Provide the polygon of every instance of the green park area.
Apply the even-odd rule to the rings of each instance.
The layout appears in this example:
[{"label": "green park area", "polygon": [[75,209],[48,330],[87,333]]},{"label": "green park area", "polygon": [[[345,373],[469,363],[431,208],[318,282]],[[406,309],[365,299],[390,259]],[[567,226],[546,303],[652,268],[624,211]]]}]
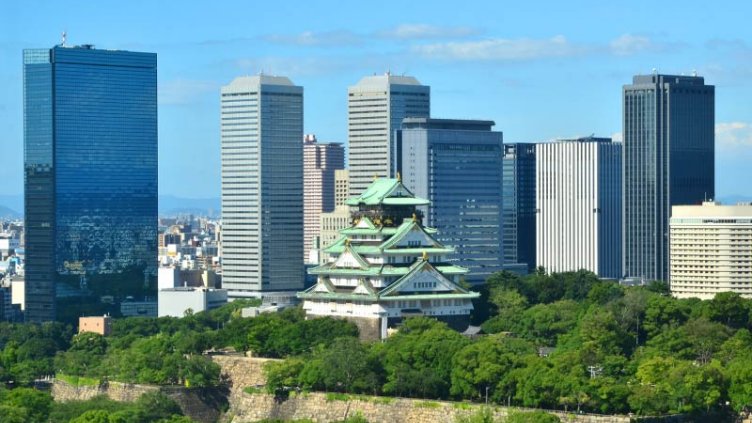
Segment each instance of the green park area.
[{"label": "green park area", "polygon": [[449,400],[606,414],[629,414],[648,416],[683,414],[713,421],[725,421],[752,407],[752,301],[731,293],[718,294],[713,300],[677,299],[668,295],[666,285],[658,281],[642,287],[626,287],[599,279],[591,273],[585,271],[555,274],[537,273],[523,277],[508,273],[495,273],[481,290],[473,318],[485,334],[469,338],[430,318],[409,318],[397,333],[382,342],[359,342],[357,328],[349,322],[327,318],[306,320],[300,307],[247,319],[240,316],[240,309],[251,303],[240,300],[218,309],[177,318],[127,318],[114,320],[112,336],[104,337],[89,333],[75,335],[72,327],[59,324],[0,324],[0,380],[10,388],[0,389],[0,414],[2,422],[87,422],[188,421],[170,399],[152,393],[133,403],[117,403],[101,398],[83,402],[54,403],[48,393],[28,388],[37,379],[52,375],[75,386],[115,382],[213,388],[224,383],[219,368],[204,352],[227,348],[252,352],[256,356],[285,359],[266,365],[267,385],[263,389],[281,398],[296,392],[319,391],[345,395],[392,396],[420,398],[430,405],[432,400]]}]

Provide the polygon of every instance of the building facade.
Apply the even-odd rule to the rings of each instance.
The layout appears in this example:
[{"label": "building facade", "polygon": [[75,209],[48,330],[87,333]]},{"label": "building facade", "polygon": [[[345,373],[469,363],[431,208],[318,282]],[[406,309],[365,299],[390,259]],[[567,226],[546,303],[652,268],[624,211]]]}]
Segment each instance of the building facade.
[{"label": "building facade", "polygon": [[503,261],[505,265],[526,264],[529,273],[533,271],[536,263],[536,175],[535,144],[529,143],[504,144],[502,195],[503,200],[502,213],[503,228],[502,235],[502,245]]},{"label": "building facade", "polygon": [[536,144],[536,202],[538,211],[536,219],[536,263],[550,272],[576,271],[582,269],[589,270],[604,278],[620,278],[622,274],[621,267],[621,230],[622,218],[621,173],[622,145],[607,138],[590,138],[585,138]]},{"label": "building facade", "polygon": [[26,255],[26,319],[33,322],[56,320],[75,321],[81,314],[98,313],[117,310],[101,310],[101,296],[114,296],[117,302],[128,296],[139,298],[156,297],[157,205],[157,55],[150,53],[94,49],[91,45],[63,46],[46,49],[24,50],[24,147]]},{"label": "building facade", "polygon": [[670,222],[670,278],[672,295],[679,298],[689,298],[712,299],[717,293],[730,291],[738,293],[747,298],[752,298],[752,204],[748,203],[731,206],[726,206],[710,201],[698,206],[673,206]]},{"label": "building facade", "polygon": [[470,271],[464,276],[468,282],[475,284],[482,283],[493,273],[502,270],[502,173],[503,133],[491,130],[495,122],[489,121],[412,118],[406,118],[396,136],[396,150],[400,156],[398,171],[406,187],[417,195],[430,200],[430,206],[420,207],[426,216],[425,224],[437,229],[436,241],[455,247],[455,253],[447,258],[454,264],[465,267]]},{"label": "building facade", "polygon": [[392,75],[388,73],[384,75],[366,77],[348,89],[348,140],[350,184],[351,195],[358,195],[364,191],[376,177],[394,177],[395,155],[393,149],[393,137],[404,117],[430,117],[430,87],[422,85],[413,77]]},{"label": "building facade", "polygon": [[349,169],[336,169],[335,172],[335,207],[345,205],[345,202],[350,198],[349,179]]},{"label": "building facade", "polygon": [[672,205],[700,205],[704,199],[714,198],[714,86],[706,85],[702,77],[652,74],[635,76],[632,84],[623,87],[623,131],[624,159],[623,163],[624,199],[623,269],[626,276],[654,280],[667,280],[669,268],[669,221]]},{"label": "building facade", "polygon": [[276,291],[288,291],[300,289],[303,285],[303,144],[303,88],[295,85],[286,77],[260,75],[237,78],[221,89],[222,266],[223,288],[227,289],[230,297],[257,297]]},{"label": "building facade", "polygon": [[335,205],[335,171],[344,169],[344,148],[341,143],[318,143],[314,135],[306,135],[303,145],[304,211],[304,258],[307,259],[313,246],[313,241],[320,233],[319,223],[321,213],[334,211]]},{"label": "building facade", "polygon": [[398,327],[405,317],[424,315],[434,317],[459,330],[467,329],[473,299],[479,297],[478,293],[470,292],[459,286],[460,278],[468,270],[447,262],[446,258],[453,253],[453,249],[442,244],[433,237],[436,231],[422,226],[422,213],[415,207],[428,205],[428,200],[416,197],[397,179],[377,179],[359,196],[348,201],[348,205],[356,208],[352,216],[354,224],[340,231],[340,239],[325,248],[331,259],[327,262],[308,271],[318,277],[316,285],[298,294],[308,318],[329,316],[347,319],[357,323],[362,339],[384,339],[387,335],[388,329]]},{"label": "building facade", "polygon": [[331,212],[321,213],[320,217],[320,221],[319,256],[320,263],[328,262],[329,255],[326,252],[325,248],[333,243],[340,238],[340,231],[351,226],[350,207],[346,205],[342,205],[337,207]]}]

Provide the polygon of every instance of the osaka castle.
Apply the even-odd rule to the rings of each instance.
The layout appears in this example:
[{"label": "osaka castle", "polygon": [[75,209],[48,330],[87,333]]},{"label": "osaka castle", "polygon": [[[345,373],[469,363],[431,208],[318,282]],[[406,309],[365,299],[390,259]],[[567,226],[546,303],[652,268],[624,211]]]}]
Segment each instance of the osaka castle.
[{"label": "osaka castle", "polygon": [[329,256],[328,262],[309,269],[309,273],[317,276],[317,284],[296,295],[303,300],[303,307],[308,318],[329,316],[350,319],[360,328],[361,339],[384,339],[389,329],[397,327],[408,316],[429,316],[445,322],[451,327],[461,331],[467,329],[473,299],[480,297],[478,293],[468,291],[459,285],[461,276],[467,273],[467,269],[447,263],[447,258],[454,253],[453,248],[443,245],[434,239],[435,229],[422,226],[422,212],[416,207],[429,205],[429,201],[415,196],[398,179],[376,179],[360,196],[347,200],[346,204],[351,207],[351,226],[339,231],[340,237],[324,250]]}]

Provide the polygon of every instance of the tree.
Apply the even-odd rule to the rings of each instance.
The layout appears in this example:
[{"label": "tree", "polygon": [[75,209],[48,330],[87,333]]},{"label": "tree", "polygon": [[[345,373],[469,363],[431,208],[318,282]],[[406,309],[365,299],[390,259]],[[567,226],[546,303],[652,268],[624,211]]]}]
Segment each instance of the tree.
[{"label": "tree", "polygon": [[742,328],[748,325],[750,309],[749,301],[742,298],[738,293],[732,292],[722,292],[717,294],[714,298],[706,303],[705,314],[707,318],[733,328]]},{"label": "tree", "polygon": [[557,423],[561,422],[558,416],[548,413],[541,411],[533,411],[531,412],[511,412],[505,421],[505,423]]},{"label": "tree", "polygon": [[[4,394],[2,404],[8,407],[26,410],[27,418],[27,422],[46,422],[52,408],[53,403],[52,398],[49,394],[42,392],[32,388],[17,388],[11,390]],[[17,409],[16,413],[20,413]]]},{"label": "tree", "polygon": [[378,375],[375,369],[376,365],[375,361],[370,355],[368,349],[355,338],[346,337],[337,339],[327,347],[321,346],[314,354],[314,359],[305,364],[300,377],[302,384],[308,388],[312,387],[321,389],[345,392],[362,392],[375,393],[378,389],[380,382]]},{"label": "tree", "polygon": [[502,336],[489,336],[466,346],[456,353],[453,360],[454,364],[451,373],[451,394],[458,397],[482,400],[487,393],[492,401],[500,402],[512,393],[505,389],[505,376],[513,369],[521,366],[525,363],[520,358],[521,356],[535,354],[535,348],[527,342]]},{"label": "tree", "polygon": [[398,395],[443,398],[449,394],[451,376],[452,358],[456,353],[470,342],[460,334],[448,328],[445,324],[430,318],[420,317],[406,320],[398,333],[389,338],[385,344],[385,353],[383,364],[387,380],[384,386],[384,392]]},{"label": "tree", "polygon": [[269,393],[275,393],[287,389],[298,387],[300,383],[300,375],[306,363],[302,358],[289,358],[282,361],[270,361],[264,364],[264,373],[266,377],[266,388]]}]

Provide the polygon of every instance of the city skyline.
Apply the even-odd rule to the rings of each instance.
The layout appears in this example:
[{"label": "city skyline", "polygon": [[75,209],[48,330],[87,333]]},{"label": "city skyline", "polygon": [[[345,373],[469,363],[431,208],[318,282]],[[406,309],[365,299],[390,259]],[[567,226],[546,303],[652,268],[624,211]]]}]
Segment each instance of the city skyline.
[{"label": "city skyline", "polygon": [[[138,15],[148,4],[110,5],[106,13],[93,7],[83,11],[75,1],[60,5],[51,4],[41,13],[23,4],[8,4],[0,18],[3,40],[0,44],[0,76],[8,83],[0,84],[0,122],[6,130],[0,140],[7,163],[0,172],[6,183],[0,189],[0,195],[16,195],[22,193],[21,49],[52,46],[60,41],[60,31],[67,30],[70,44],[94,43],[98,48],[149,51],[159,54],[160,164],[175,160],[176,166],[160,166],[160,192],[191,198],[219,196],[219,124],[217,96],[220,86],[237,75],[264,72],[289,76],[307,89],[305,132],[316,133],[322,141],[347,142],[347,87],[374,73],[410,74],[432,89],[432,116],[492,119],[510,142],[532,142],[585,135],[613,136],[621,131],[621,86],[635,74],[649,74],[654,67],[662,73],[690,74],[694,70],[717,89],[716,128],[717,140],[717,194],[721,198],[744,194],[745,164],[752,156],[752,119],[746,100],[752,92],[749,64],[752,59],[752,47],[740,39],[751,38],[743,20],[749,5],[717,6],[699,16],[690,10],[676,10],[669,5],[652,5],[652,15],[644,17],[638,4],[606,6],[595,3],[580,10],[564,10],[565,5],[549,4],[547,14],[534,13],[539,26],[526,26],[524,16],[533,16],[533,6],[484,4],[471,6],[459,13],[437,6],[428,9],[421,3],[401,6],[399,14],[376,10],[367,22],[349,23],[341,18],[355,13],[355,5],[300,5],[288,13],[265,4],[242,25],[215,19],[221,11],[200,11],[205,24],[196,26],[197,8],[179,10],[167,26],[159,24],[167,6],[158,5],[150,16]],[[332,20],[311,21],[311,7],[331,11]],[[566,17],[587,21],[589,25],[574,26]],[[676,25],[662,25],[669,12]]]}]

